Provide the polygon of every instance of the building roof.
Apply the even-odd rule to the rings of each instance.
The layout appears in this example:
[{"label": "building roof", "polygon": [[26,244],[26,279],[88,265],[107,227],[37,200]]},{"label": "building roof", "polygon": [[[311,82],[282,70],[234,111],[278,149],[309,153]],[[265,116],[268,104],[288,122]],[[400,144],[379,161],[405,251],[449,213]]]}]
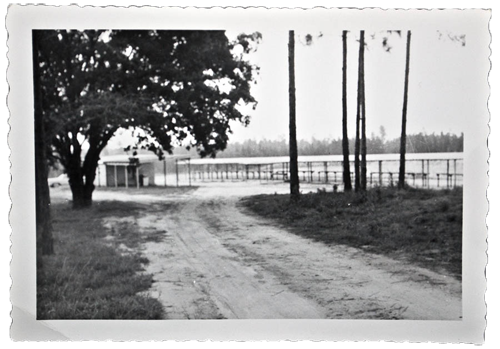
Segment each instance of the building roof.
[{"label": "building roof", "polygon": [[[280,156],[278,157],[253,157],[231,158],[216,158],[192,159],[190,164],[197,165],[217,165],[228,164],[251,165],[262,165],[271,164],[288,163],[291,159],[287,156]],[[434,160],[461,160],[465,156],[461,153],[406,153],[406,160],[409,161]],[[315,162],[343,162],[343,155],[316,155],[314,156],[298,156],[298,163]],[[367,161],[399,161],[399,154],[367,154]],[[354,162],[354,155],[350,154],[350,160]]]},{"label": "building roof", "polygon": [[143,164],[146,163],[152,163],[158,161],[158,156],[153,154],[139,154],[135,156],[124,154],[118,155],[105,156],[101,158],[100,162],[104,164],[111,165],[125,165],[130,163],[130,158],[134,157],[139,159],[139,163]]},{"label": "building roof", "polygon": [[[124,166],[130,164],[130,158],[133,157],[138,158],[140,164],[153,163],[159,161],[158,156],[154,154],[139,154],[135,156],[124,154],[119,154],[117,155],[103,156],[99,162],[102,164],[109,165]],[[165,160],[174,160],[185,161],[192,159],[188,156],[182,155],[171,155],[165,157]]]}]

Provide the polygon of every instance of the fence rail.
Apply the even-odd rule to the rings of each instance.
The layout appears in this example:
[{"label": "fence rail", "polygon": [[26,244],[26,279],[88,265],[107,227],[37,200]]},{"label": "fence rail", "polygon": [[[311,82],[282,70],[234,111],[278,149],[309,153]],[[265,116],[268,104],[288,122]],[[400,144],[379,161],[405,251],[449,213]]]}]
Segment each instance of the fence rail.
[{"label": "fence rail", "polygon": [[[264,164],[191,164],[190,175],[186,170],[178,169],[194,182],[217,181],[244,181],[249,180],[272,181],[288,181],[290,176],[289,163]],[[463,159],[430,159],[428,160],[407,160],[407,170],[405,178],[407,184],[414,187],[431,188],[451,188],[463,185]],[[343,170],[341,162],[308,162],[299,164],[299,178],[301,182],[335,184],[342,185],[343,179]],[[397,185],[399,169],[399,162],[394,160],[377,160],[375,161],[367,161],[367,178],[369,186],[386,186]],[[351,171],[351,178],[354,179],[354,173]]]}]

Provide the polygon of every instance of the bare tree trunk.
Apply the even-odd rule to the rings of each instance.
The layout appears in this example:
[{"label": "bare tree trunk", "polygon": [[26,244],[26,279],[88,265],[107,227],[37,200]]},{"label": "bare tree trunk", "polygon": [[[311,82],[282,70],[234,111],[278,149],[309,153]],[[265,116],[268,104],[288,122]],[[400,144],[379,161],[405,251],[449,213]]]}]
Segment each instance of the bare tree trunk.
[{"label": "bare tree trunk", "polygon": [[[355,170],[354,168],[355,176],[355,191],[359,191],[361,189],[360,172],[360,121],[361,117],[362,83],[362,57],[364,50],[364,43],[360,38],[360,43],[358,59],[358,75],[357,98],[357,105],[356,122],[355,145],[355,157],[354,162]],[[361,32],[364,38],[364,33],[362,30]]]},{"label": "bare tree trunk", "polygon": [[343,159],[343,173],[344,191],[351,191],[352,187],[350,174],[349,155],[349,143],[347,125],[347,31],[344,30],[342,35],[343,45],[343,62],[342,95],[342,137]]},{"label": "bare tree trunk", "polygon": [[295,84],[295,67],[294,54],[295,48],[294,31],[290,29],[289,34],[289,110],[289,144],[290,166],[290,191],[292,199],[298,199],[300,194],[299,187],[298,164],[297,144],[296,133],[296,107]]},{"label": "bare tree trunk", "polygon": [[366,142],[366,114],[365,91],[365,84],[364,61],[364,31],[361,31],[360,42],[360,57],[361,91],[361,190],[367,190],[367,176],[366,155],[367,151]]},{"label": "bare tree trunk", "polygon": [[411,31],[408,31],[407,34],[406,57],[405,81],[404,90],[404,98],[402,116],[402,126],[400,144],[400,164],[399,175],[398,188],[401,189],[405,187],[405,166],[406,144],[406,131],[407,115],[408,93],[409,72],[410,54]]},{"label": "bare tree trunk", "polygon": [[32,31],[32,38],[34,91],[35,153],[35,176],[36,198],[36,240],[37,262],[38,269],[42,267],[41,255],[48,255],[53,253],[53,244],[52,229],[50,209],[50,195],[48,183],[48,173],[47,150],[45,128],[43,117],[43,108],[42,103],[43,99],[40,79],[39,50],[40,32],[36,31]]}]

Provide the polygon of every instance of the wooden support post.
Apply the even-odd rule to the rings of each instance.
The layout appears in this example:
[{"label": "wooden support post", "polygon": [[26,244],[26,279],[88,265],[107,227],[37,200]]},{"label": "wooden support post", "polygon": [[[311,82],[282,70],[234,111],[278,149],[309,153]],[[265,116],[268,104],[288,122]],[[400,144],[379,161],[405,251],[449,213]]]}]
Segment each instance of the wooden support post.
[{"label": "wooden support post", "polygon": [[379,160],[379,186],[382,186],[383,185],[382,174],[382,160]]},{"label": "wooden support post", "polygon": [[139,174],[139,166],[136,166],[136,175],[137,189],[141,188],[140,187]]},{"label": "wooden support post", "polygon": [[229,166],[230,165],[226,164],[226,179],[229,179],[228,173],[229,171]]},{"label": "wooden support post", "polygon": [[458,160],[454,159],[454,182],[453,186],[456,187],[457,175],[457,161]]},{"label": "wooden support post", "polygon": [[118,166],[114,165],[114,181],[115,187],[118,187],[117,178],[117,167]]},{"label": "wooden support post", "polygon": [[431,161],[427,160],[427,187],[430,187],[430,162]]},{"label": "wooden support post", "polygon": [[175,160],[176,176],[176,185],[178,188],[179,184],[179,179],[178,164],[178,159]]},{"label": "wooden support post", "polygon": [[190,159],[188,159],[188,172],[189,182],[189,186],[191,186],[191,170]]},{"label": "wooden support post", "polygon": [[451,187],[450,186],[450,174],[449,169],[450,171],[449,166],[450,168],[449,160],[447,160],[447,175],[446,173],[447,177],[446,180],[447,188]]},{"label": "wooden support post", "polygon": [[258,178],[260,181],[261,177],[261,166],[262,165],[258,164]]},{"label": "wooden support post", "polygon": [[125,187],[128,188],[128,175],[127,166],[124,166],[125,180]]},{"label": "wooden support post", "polygon": [[422,187],[425,187],[425,177],[424,172],[425,174],[425,167],[424,160],[421,160],[422,170]]},{"label": "wooden support post", "polygon": [[325,179],[325,183],[328,183],[328,162],[325,161],[324,164]]},{"label": "wooden support post", "polygon": [[164,160],[163,163],[164,167],[163,165],[164,175],[164,185],[166,188],[167,184],[167,171],[166,160]]}]

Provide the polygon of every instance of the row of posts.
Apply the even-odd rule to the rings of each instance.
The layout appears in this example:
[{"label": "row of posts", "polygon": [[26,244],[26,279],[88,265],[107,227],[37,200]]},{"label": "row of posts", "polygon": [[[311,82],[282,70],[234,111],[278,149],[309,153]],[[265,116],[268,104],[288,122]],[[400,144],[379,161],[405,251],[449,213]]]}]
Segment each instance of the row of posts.
[{"label": "row of posts", "polygon": [[[209,165],[196,165],[206,167],[206,169],[195,171],[191,173],[190,163],[188,161],[189,185],[191,185],[191,179],[203,181],[206,180],[250,180],[254,179],[263,180],[288,180],[289,176],[289,164],[285,162],[278,164],[268,164],[264,165],[260,164],[252,165],[229,164]],[[447,189],[457,186],[457,178],[463,174],[457,173],[457,159],[450,159],[446,161],[446,172],[441,173],[437,173],[435,178],[437,187],[446,185]],[[411,185],[415,186],[419,178],[422,187],[430,187],[430,160],[412,160],[415,161],[421,161],[421,172],[407,172],[406,177]],[[393,185],[398,176],[398,172],[384,172],[383,167],[383,162],[393,160],[378,160],[378,172],[371,172],[369,176],[369,181],[371,185],[377,185],[382,186],[386,177],[389,184]],[[332,183],[338,183],[342,181],[342,170],[334,171],[328,171],[328,161],[323,161],[323,171],[317,171],[317,182]],[[299,170],[299,177],[301,181],[308,182],[315,182],[314,176],[313,162],[306,162],[306,167]],[[179,181],[178,165],[176,163],[176,172],[177,184]],[[453,172],[451,172],[450,163],[453,160]]]}]

